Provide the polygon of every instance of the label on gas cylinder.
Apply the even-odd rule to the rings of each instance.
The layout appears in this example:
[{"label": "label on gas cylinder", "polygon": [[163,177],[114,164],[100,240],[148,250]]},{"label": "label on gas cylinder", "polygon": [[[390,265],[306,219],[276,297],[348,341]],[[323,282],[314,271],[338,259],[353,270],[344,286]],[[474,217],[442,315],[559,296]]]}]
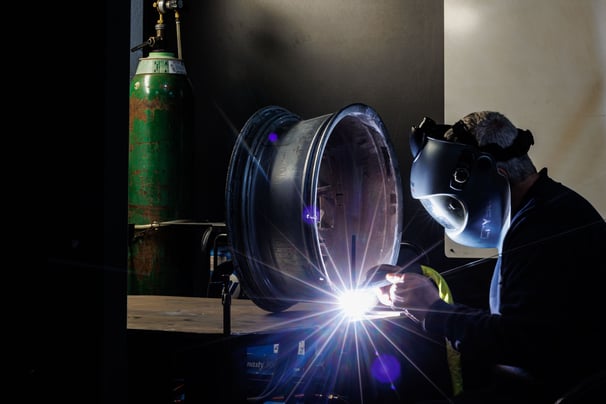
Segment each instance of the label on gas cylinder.
[{"label": "label on gas cylinder", "polygon": [[161,73],[170,74],[175,74],[186,75],[186,69],[184,64],[181,60],[173,59],[153,59],[142,59],[137,67],[136,74],[157,74]]}]

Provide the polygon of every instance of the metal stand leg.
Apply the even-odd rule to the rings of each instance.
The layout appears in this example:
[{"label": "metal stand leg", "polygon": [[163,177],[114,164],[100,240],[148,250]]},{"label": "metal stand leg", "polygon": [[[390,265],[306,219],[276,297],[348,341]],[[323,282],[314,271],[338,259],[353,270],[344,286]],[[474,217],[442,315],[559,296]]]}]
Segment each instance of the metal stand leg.
[{"label": "metal stand leg", "polygon": [[222,302],[223,306],[223,331],[224,335],[230,335],[231,331],[231,319],[230,315],[231,299],[231,294],[229,288],[230,278],[230,274],[224,274],[223,277]]}]

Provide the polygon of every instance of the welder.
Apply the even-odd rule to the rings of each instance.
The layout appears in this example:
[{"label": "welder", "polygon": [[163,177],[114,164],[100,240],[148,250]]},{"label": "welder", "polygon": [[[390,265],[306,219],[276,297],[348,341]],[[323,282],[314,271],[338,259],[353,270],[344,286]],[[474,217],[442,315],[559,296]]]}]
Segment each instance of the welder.
[{"label": "welder", "polygon": [[409,314],[427,333],[444,336],[461,356],[463,390],[443,402],[456,403],[529,403],[582,402],[573,398],[587,393],[589,383],[603,384],[606,365],[606,335],[603,309],[606,296],[606,267],[603,252],[606,245],[606,222],[594,206],[577,192],[550,177],[546,167],[538,171],[527,152],[535,142],[531,131],[518,128],[500,112],[481,111],[468,114],[453,125],[439,124],[427,117],[410,132],[410,146],[413,158],[410,174],[410,193],[444,229],[447,236],[457,243],[471,247],[495,248],[498,253],[485,308],[477,308],[441,299],[434,281],[424,274],[396,271],[385,276],[392,283],[379,289],[380,303]]}]

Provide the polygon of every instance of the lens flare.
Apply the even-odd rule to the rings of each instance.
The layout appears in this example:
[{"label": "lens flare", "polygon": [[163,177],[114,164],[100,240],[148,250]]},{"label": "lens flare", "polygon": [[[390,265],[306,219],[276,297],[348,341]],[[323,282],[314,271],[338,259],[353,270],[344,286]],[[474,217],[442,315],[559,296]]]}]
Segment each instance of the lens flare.
[{"label": "lens flare", "polygon": [[305,207],[303,211],[303,221],[309,224],[315,224],[319,222],[320,220],[320,213],[321,215],[320,209],[319,209],[315,206],[308,206],[310,207]]},{"label": "lens flare", "polygon": [[400,362],[392,355],[385,354],[383,355],[379,355],[374,361],[371,367],[371,373],[374,378],[380,382],[385,383],[391,383],[397,379],[400,375],[401,371]]}]

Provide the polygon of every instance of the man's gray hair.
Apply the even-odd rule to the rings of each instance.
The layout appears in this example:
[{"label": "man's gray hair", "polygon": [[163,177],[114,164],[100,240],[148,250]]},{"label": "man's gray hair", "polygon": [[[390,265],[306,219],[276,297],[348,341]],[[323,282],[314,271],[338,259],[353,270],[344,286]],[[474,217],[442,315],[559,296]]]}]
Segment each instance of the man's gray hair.
[{"label": "man's gray hair", "polygon": [[[510,146],[518,135],[518,129],[509,119],[499,112],[489,111],[480,111],[468,114],[461,119],[467,131],[475,137],[479,147],[493,143],[504,148]],[[510,183],[514,184],[522,181],[531,175],[537,172],[536,168],[527,153],[522,156],[515,157],[505,161],[497,161],[497,167],[501,168],[507,171]],[[445,135],[445,139],[452,140],[453,131],[449,130]]]}]

